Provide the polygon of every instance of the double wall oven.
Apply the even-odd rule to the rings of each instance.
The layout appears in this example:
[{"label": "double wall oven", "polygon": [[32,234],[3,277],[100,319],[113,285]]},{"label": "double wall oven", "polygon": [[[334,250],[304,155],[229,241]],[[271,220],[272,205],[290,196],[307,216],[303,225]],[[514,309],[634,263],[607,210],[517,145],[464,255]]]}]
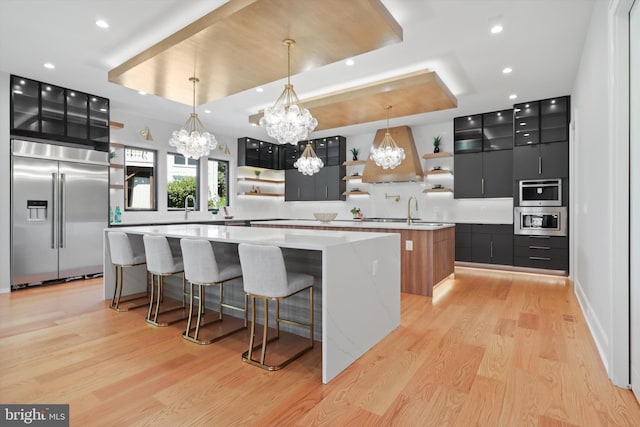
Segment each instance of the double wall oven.
[{"label": "double wall oven", "polygon": [[567,208],[563,206],[562,193],[562,179],[546,179],[544,180],[525,180],[519,181],[519,205],[514,208],[514,234],[519,235],[550,236],[567,236]]}]

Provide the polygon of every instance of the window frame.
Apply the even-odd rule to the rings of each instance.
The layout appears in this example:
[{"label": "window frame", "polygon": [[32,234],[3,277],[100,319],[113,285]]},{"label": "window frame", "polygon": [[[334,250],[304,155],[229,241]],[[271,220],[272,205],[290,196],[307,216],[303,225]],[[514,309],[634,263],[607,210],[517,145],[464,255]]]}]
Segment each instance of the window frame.
[{"label": "window frame", "polygon": [[[158,211],[158,150],[137,147],[135,146],[129,146],[125,145],[123,148],[123,186],[124,210],[134,212],[143,212]],[[152,180],[151,191],[153,198],[153,202],[151,208],[133,208],[128,206],[129,197],[128,196],[127,169],[127,150],[133,150],[153,153],[154,158],[153,163],[153,172],[150,178],[156,178]]]},{"label": "window frame", "polygon": [[216,161],[214,162],[224,163],[226,166],[225,182],[226,190],[226,202],[225,207],[230,207],[230,189],[229,185],[230,181],[230,164],[229,160],[226,160],[213,157],[207,157],[207,175],[206,179],[207,201],[207,210],[216,209],[218,208],[208,208],[209,197],[208,193],[209,189],[209,172],[210,162]]},{"label": "window frame", "polygon": [[189,158],[188,159],[180,153],[168,151],[165,158],[166,160],[166,181],[167,211],[170,212],[184,210],[185,208],[184,206],[180,207],[169,207],[169,195],[168,190],[170,182],[169,177],[170,169],[169,156],[182,156],[186,161],[182,164],[177,164],[180,166],[189,166],[192,159],[196,162],[196,179],[195,202],[195,211],[200,211],[201,209],[200,199],[201,179],[201,163],[198,158],[198,160]]}]

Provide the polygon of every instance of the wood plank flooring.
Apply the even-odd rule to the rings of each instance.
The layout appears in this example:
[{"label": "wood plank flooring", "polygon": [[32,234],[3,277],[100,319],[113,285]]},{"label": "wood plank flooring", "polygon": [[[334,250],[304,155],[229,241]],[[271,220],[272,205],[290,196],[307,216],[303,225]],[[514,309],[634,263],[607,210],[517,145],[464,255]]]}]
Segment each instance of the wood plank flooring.
[{"label": "wood plank flooring", "polygon": [[630,392],[610,385],[569,282],[562,278],[458,268],[453,276],[436,288],[433,298],[402,294],[402,325],[328,385],[321,384],[321,345],[278,372],[267,372],[241,362],[240,354],[246,349],[246,337],[242,333],[205,347],[183,340],[178,326],[155,328],[144,323],[145,310],[115,313],[103,299],[101,278],[19,291],[0,296],[0,403],[70,403],[71,426],[189,426],[270,425],[481,426],[640,426],[640,407]]}]

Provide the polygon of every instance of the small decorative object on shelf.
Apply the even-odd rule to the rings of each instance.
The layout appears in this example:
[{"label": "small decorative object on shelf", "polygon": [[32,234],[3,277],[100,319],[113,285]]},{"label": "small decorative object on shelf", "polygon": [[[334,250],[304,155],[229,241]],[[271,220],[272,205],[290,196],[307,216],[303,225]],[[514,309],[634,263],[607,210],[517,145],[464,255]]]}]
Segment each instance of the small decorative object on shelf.
[{"label": "small decorative object on shelf", "polygon": [[114,216],[114,223],[118,224],[121,223],[121,211],[119,205],[117,205],[115,209]]},{"label": "small decorative object on shelf", "polygon": [[353,159],[351,160],[356,161],[358,160],[359,149],[354,147],[355,148],[350,149],[351,154],[352,152]]},{"label": "small decorative object on shelf", "polygon": [[440,151],[439,145],[441,144],[441,136],[439,135],[435,137],[434,137],[433,141],[434,151],[432,152],[436,153],[439,153]]},{"label": "small decorative object on shelf", "polygon": [[431,187],[434,189],[440,189],[444,187],[440,184],[435,184]]},{"label": "small decorative object on shelf", "polygon": [[441,166],[435,166],[431,169],[434,171],[438,171],[441,170]]},{"label": "small decorative object on shelf", "polygon": [[356,207],[354,207],[349,211],[352,213],[354,221],[355,220],[360,220],[363,218],[363,214],[362,214],[360,209]]},{"label": "small decorative object on shelf", "polygon": [[260,179],[261,171],[261,170],[256,169],[255,171],[254,169],[254,174],[256,178],[256,179]]}]

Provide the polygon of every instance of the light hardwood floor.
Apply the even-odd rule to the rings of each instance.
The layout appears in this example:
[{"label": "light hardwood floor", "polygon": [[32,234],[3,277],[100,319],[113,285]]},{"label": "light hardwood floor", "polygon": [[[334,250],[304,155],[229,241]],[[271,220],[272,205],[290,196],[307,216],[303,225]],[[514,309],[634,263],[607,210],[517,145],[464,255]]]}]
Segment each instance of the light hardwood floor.
[{"label": "light hardwood floor", "polygon": [[570,285],[558,278],[457,268],[456,275],[437,288],[433,298],[402,294],[402,325],[328,385],[321,384],[321,346],[281,371],[267,372],[241,362],[240,353],[246,349],[243,334],[203,347],[182,339],[178,327],[155,328],[144,323],[144,311],[115,313],[102,298],[101,279],[23,290],[0,296],[0,403],[70,403],[71,426],[116,425],[185,426],[272,425],[525,426],[640,426],[640,407],[630,392],[610,385]]}]

